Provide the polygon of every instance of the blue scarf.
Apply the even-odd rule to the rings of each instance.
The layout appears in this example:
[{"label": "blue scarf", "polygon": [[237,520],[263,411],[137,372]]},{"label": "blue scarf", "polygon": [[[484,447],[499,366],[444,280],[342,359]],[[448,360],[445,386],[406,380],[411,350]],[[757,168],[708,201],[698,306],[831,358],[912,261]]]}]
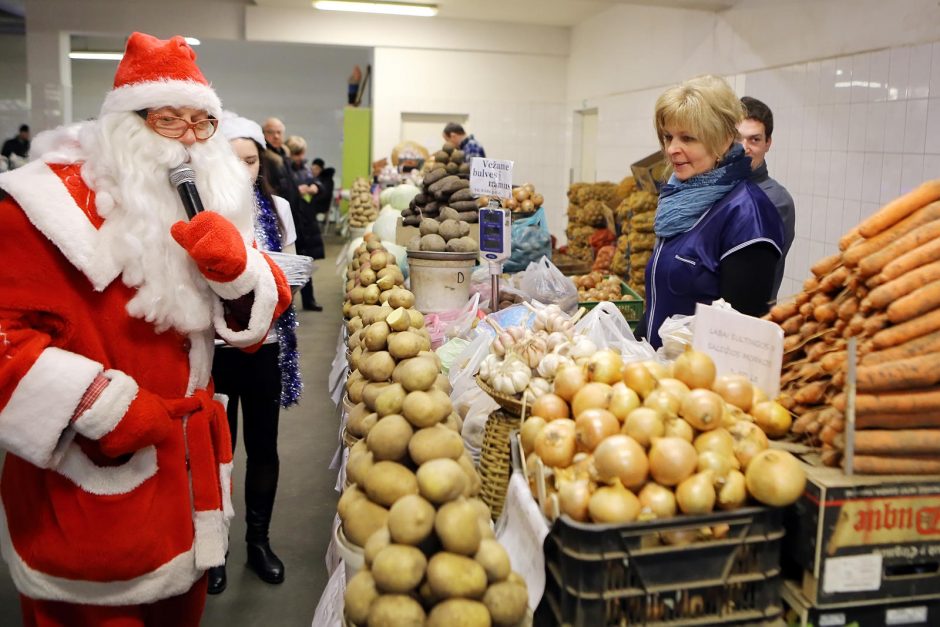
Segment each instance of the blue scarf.
[{"label": "blue scarf", "polygon": [[661,190],[654,225],[655,234],[663,239],[689,231],[704,213],[729,192],[740,182],[749,178],[751,174],[751,161],[740,144],[734,143],[714,169],[694,176],[685,181],[679,181],[674,173]]},{"label": "blue scarf", "polygon": [[[297,326],[295,311],[292,306],[288,307],[276,322],[275,327],[279,345],[279,365],[281,372],[281,388],[280,403],[282,407],[287,408],[297,403],[302,393],[303,383],[299,372],[297,342],[295,330]],[[281,252],[282,248],[276,212],[268,199],[256,188],[256,198],[258,209],[256,216],[256,238],[265,250]]]}]

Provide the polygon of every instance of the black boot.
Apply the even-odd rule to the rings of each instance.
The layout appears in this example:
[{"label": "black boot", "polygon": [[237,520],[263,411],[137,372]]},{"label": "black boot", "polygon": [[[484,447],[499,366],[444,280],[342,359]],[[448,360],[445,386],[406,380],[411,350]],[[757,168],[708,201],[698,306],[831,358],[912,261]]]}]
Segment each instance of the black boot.
[{"label": "black boot", "polygon": [[247,525],[246,536],[248,565],[264,582],[278,585],[284,581],[285,573],[284,564],[271,549],[268,534],[277,486],[279,467],[278,462],[263,464],[252,463],[250,459],[246,469],[246,521]]},{"label": "black boot", "polygon": [[220,566],[210,567],[208,570],[208,586],[207,593],[213,595],[222,593],[226,589],[227,581],[226,566],[224,564]]}]

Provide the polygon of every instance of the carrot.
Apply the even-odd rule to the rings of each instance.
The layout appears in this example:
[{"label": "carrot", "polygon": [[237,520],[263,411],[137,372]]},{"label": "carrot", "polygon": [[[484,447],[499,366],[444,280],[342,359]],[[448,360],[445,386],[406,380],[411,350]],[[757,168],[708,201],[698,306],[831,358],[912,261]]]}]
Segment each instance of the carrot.
[{"label": "carrot", "polygon": [[860,239],[858,227],[857,225],[839,239],[839,247],[841,251],[845,251],[851,247],[856,242]]},{"label": "carrot", "polygon": [[877,276],[881,278],[882,282],[890,281],[899,277],[915,269],[940,259],[940,238],[938,238],[906,252],[886,265]]},{"label": "carrot", "polygon": [[803,285],[803,289],[808,292],[811,292],[817,290],[819,286],[819,281],[814,277],[810,277],[804,281]]},{"label": "carrot", "polygon": [[854,267],[867,257],[880,251],[897,240],[919,227],[940,218],[940,203],[933,202],[923,207],[879,234],[852,247],[843,253],[843,262],[850,267]]},{"label": "carrot", "polygon": [[913,190],[891,201],[858,225],[859,234],[864,237],[871,238],[924,206],[940,199],[940,180],[931,180],[923,183]]},{"label": "carrot", "polygon": [[811,410],[799,416],[791,425],[791,429],[794,433],[801,434],[805,432],[808,425],[817,419],[821,410],[817,409],[815,410]]},{"label": "carrot", "polygon": [[855,336],[863,331],[866,320],[866,317],[860,314],[856,314],[849,322],[848,328]]},{"label": "carrot", "polygon": [[893,347],[908,341],[928,334],[940,329],[940,308],[926,314],[903,323],[877,332],[872,338],[873,346],[877,350]]},{"label": "carrot", "polygon": [[784,353],[796,350],[800,347],[803,340],[799,335],[793,335],[791,336],[787,336],[784,341]]},{"label": "carrot", "polygon": [[830,424],[831,424],[835,421],[839,421],[843,420],[843,413],[834,407],[829,406],[822,410],[820,414],[820,419]]},{"label": "carrot", "polygon": [[838,307],[838,319],[847,321],[850,320],[853,315],[858,312],[859,300],[855,295],[849,297]]},{"label": "carrot", "polygon": [[873,365],[857,367],[857,386],[859,391],[872,392],[894,390],[903,390],[926,387],[940,383],[940,353],[933,353],[925,355]]},{"label": "carrot", "polygon": [[860,361],[862,365],[869,366],[927,354],[940,351],[940,330],[914,339],[894,347],[879,351],[870,352],[864,355]]},{"label": "carrot", "polygon": [[913,270],[895,279],[885,283],[872,290],[862,304],[865,310],[880,309],[909,294],[918,288],[932,281],[940,279],[940,261],[936,261]]},{"label": "carrot", "polygon": [[837,467],[841,460],[841,452],[834,449],[825,449],[820,454],[823,465],[830,467]]},{"label": "carrot", "polygon": [[798,309],[798,305],[793,301],[780,304],[777,304],[770,309],[770,315],[772,320],[779,323],[788,319],[795,315]]},{"label": "carrot", "polygon": [[899,457],[864,455],[855,455],[853,467],[856,472],[863,474],[908,474],[915,475],[936,474],[940,473],[940,459],[936,456],[909,456]]},{"label": "carrot", "polygon": [[888,322],[888,316],[884,312],[879,314],[875,315],[868,318],[863,325],[863,332],[867,335],[873,335],[887,326]]},{"label": "carrot", "polygon": [[800,388],[793,394],[793,398],[797,403],[810,404],[815,404],[821,401],[824,393],[829,381],[823,380],[806,384]]},{"label": "carrot", "polygon": [[847,357],[847,351],[835,351],[827,354],[822,358],[821,363],[823,370],[829,373],[833,373],[834,372],[845,364]]},{"label": "carrot", "polygon": [[823,304],[831,302],[832,298],[826,293],[821,292],[816,294],[809,301],[815,308]]},{"label": "carrot", "polygon": [[904,322],[927,312],[940,306],[940,279],[930,283],[895,301],[888,307],[887,314],[890,321],[895,324]]},{"label": "carrot", "polygon": [[818,278],[821,278],[833,271],[842,263],[842,253],[835,253],[818,261],[810,268],[813,275]]},{"label": "carrot", "polygon": [[792,335],[798,333],[804,321],[803,316],[797,314],[792,316],[779,324],[786,335]]},{"label": "carrot", "polygon": [[856,415],[856,428],[861,429],[879,428],[884,429],[901,429],[934,428],[940,428],[940,414],[924,413],[874,413]]},{"label": "carrot", "polygon": [[830,302],[818,306],[814,309],[813,316],[819,323],[828,323],[837,319],[838,315],[838,309],[835,303]]},{"label": "carrot", "polygon": [[934,220],[918,227],[887,245],[874,252],[861,260],[858,265],[858,269],[862,276],[871,276],[881,271],[884,266],[907,251],[912,250],[940,236],[940,221]]},{"label": "carrot", "polygon": [[[885,455],[935,454],[940,453],[940,430],[922,429],[910,430],[860,430],[855,433],[855,451],[860,454]],[[844,435],[835,444],[844,448]]]},{"label": "carrot", "polygon": [[798,377],[806,381],[816,379],[820,377],[824,374],[821,365],[817,360],[803,365],[798,372]]},{"label": "carrot", "polygon": [[806,292],[800,292],[794,297],[794,301],[797,306],[798,307],[809,301],[810,297]]},{"label": "carrot", "polygon": [[[819,360],[826,354],[839,349],[833,348],[824,341],[815,343],[806,349],[807,358],[813,361]],[[828,339],[829,335],[826,336]]]},{"label": "carrot", "polygon": [[833,330],[836,336],[841,336],[842,332],[847,328],[848,324],[846,320],[840,319],[836,320],[833,326]]},{"label": "carrot", "polygon": [[807,338],[812,336],[817,333],[821,326],[819,322],[812,321],[808,321],[799,327],[799,332],[802,337]]},{"label": "carrot", "polygon": [[775,400],[786,409],[791,410],[795,407],[796,403],[792,396],[784,393],[779,395]]},{"label": "carrot", "polygon": [[849,269],[844,266],[841,266],[831,273],[820,279],[818,288],[824,292],[829,292],[841,287],[845,283],[849,276]]},{"label": "carrot", "polygon": [[[940,387],[927,388],[929,389],[890,392],[875,394],[856,394],[856,414],[905,413],[932,412],[940,411]],[[845,411],[846,398],[844,393],[840,393],[833,398],[832,405],[841,411]]]},{"label": "carrot", "polygon": [[806,318],[811,317],[816,306],[811,302],[808,301],[800,305],[799,310],[800,315]]},{"label": "carrot", "polygon": [[832,427],[832,426],[828,424],[824,424],[819,432],[819,438],[821,442],[829,444],[835,444],[837,437],[841,434]]}]

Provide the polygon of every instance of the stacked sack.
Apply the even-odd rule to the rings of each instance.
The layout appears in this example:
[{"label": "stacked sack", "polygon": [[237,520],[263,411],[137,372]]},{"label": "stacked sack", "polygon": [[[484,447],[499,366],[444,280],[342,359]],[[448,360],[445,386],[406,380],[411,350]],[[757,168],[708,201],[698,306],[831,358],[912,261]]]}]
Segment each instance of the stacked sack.
[{"label": "stacked sack", "polygon": [[433,160],[426,166],[421,193],[414,197],[408,208],[402,212],[403,222],[406,226],[419,226],[421,219],[426,217],[438,218],[445,207],[450,207],[460,215],[458,219],[472,223],[478,222],[477,203],[469,189],[469,181],[470,169],[463,152],[455,147],[452,143],[446,141],[441,150],[433,154]]},{"label": "stacked sack", "polygon": [[641,190],[637,190],[624,201],[630,213],[629,226],[629,232],[625,232],[627,240],[627,248],[629,264],[628,284],[643,297],[645,291],[645,269],[653,250],[655,243],[655,236],[653,229],[658,198],[655,194]]},{"label": "stacked sack", "polygon": [[359,177],[354,182],[350,190],[349,209],[349,226],[357,228],[363,228],[378,218],[378,208],[372,195],[369,183],[365,178]]},{"label": "stacked sack", "polygon": [[569,201],[566,234],[568,240],[567,249],[569,255],[579,260],[593,262],[594,258],[594,247],[590,244],[597,231],[614,229],[613,210],[619,203],[618,186],[609,182],[600,183],[575,183],[570,186],[567,194]]}]

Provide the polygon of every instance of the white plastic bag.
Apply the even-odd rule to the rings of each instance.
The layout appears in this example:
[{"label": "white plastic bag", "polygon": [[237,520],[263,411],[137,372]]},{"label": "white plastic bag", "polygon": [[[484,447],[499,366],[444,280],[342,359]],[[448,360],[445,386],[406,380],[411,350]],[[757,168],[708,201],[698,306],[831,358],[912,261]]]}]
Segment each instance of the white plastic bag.
[{"label": "white plastic bag", "polygon": [[401,216],[401,212],[388,205],[382,208],[373,226],[372,232],[378,236],[384,242],[389,242],[394,243],[396,240],[396,232],[398,220]]},{"label": "white plastic bag", "polygon": [[641,361],[655,358],[655,351],[647,341],[637,341],[628,324],[621,313],[613,303],[607,302],[600,302],[575,325],[575,332],[583,334],[590,338],[599,348],[609,348],[619,351],[625,361]]},{"label": "white plastic bag", "polygon": [[667,360],[672,361],[685,351],[687,346],[691,346],[693,336],[695,315],[675,315],[666,319],[661,325],[658,333],[662,341],[661,353]]},{"label": "white plastic bag", "polygon": [[556,304],[564,311],[570,315],[577,311],[578,301],[578,294],[577,289],[573,282],[560,271],[547,257],[543,256],[536,262],[530,263],[520,281],[520,288],[527,295],[545,304]]}]

